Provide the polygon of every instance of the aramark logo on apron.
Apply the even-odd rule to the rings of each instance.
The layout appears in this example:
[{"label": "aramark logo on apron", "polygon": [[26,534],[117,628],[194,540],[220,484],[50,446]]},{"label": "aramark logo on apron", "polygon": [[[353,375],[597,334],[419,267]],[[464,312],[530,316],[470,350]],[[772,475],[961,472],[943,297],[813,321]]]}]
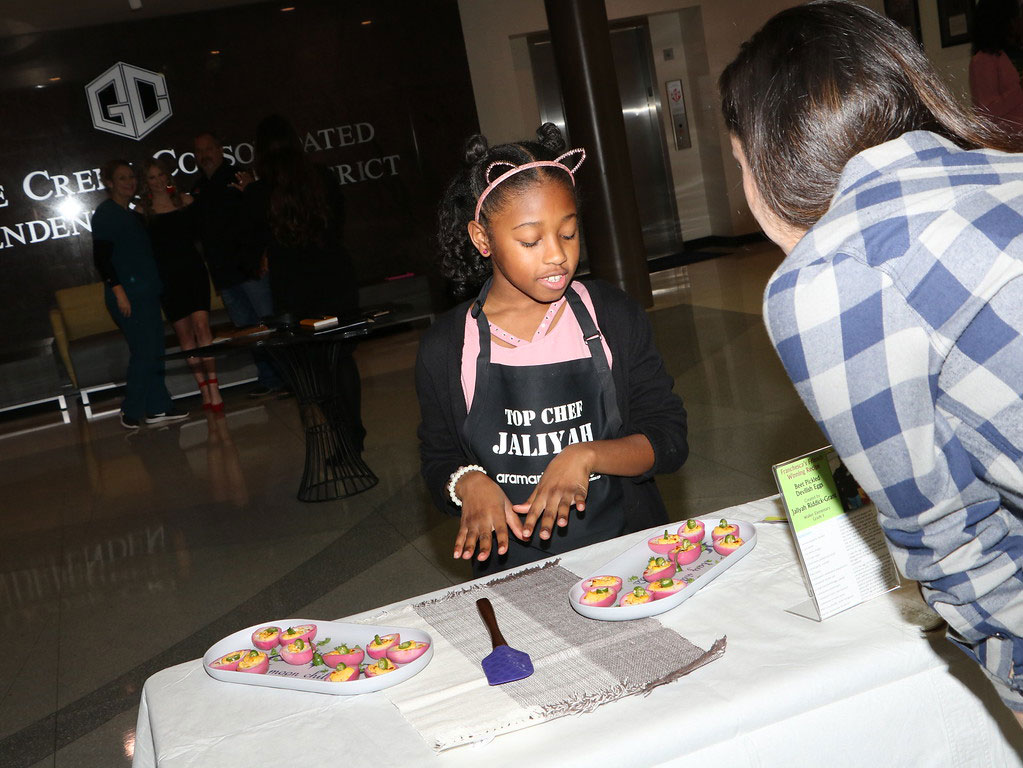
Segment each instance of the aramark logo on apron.
[{"label": "aramark logo on apron", "polygon": [[[498,431],[498,442],[492,448],[494,455],[541,456],[556,455],[562,451],[565,446],[594,440],[592,422],[586,422],[567,429],[555,429],[548,431],[533,433],[520,433],[505,431]],[[543,408],[539,414],[540,423],[553,426],[567,421],[582,418],[583,402],[582,400],[556,406]],[[521,410],[505,408],[504,413],[508,426],[530,428],[539,415],[533,410]]]}]

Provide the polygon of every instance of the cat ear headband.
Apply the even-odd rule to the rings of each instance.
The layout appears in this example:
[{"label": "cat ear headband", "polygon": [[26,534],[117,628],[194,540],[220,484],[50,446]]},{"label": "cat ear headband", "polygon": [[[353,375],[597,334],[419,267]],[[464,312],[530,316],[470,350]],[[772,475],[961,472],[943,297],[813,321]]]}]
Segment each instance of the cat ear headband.
[{"label": "cat ear headband", "polygon": [[[574,186],[575,182],[574,175],[585,159],[586,155],[585,150],[581,148],[576,148],[568,151],[551,161],[532,161],[517,166],[510,162],[504,161],[496,161],[489,164],[485,170],[484,177],[488,185],[481,194],[475,207],[474,221],[479,222],[479,216],[484,201],[489,194],[501,183],[519,172],[538,167],[551,167],[560,168],[568,173]],[[490,172],[497,166],[506,166],[510,168],[495,179],[490,181]],[[579,157],[571,168],[562,161],[573,156]]]}]

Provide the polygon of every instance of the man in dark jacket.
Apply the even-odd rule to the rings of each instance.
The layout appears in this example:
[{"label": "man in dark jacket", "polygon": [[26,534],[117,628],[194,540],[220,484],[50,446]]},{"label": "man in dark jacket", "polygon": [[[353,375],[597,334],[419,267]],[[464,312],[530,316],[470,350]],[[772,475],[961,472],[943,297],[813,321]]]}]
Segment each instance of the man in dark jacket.
[{"label": "man in dark jacket", "polygon": [[[215,287],[220,294],[232,323],[239,328],[258,325],[262,319],[274,314],[268,274],[260,272],[260,254],[246,254],[240,246],[239,228],[241,217],[242,195],[236,170],[225,161],[222,142],[211,132],[202,132],[194,138],[195,157],[201,172],[192,192],[198,203],[200,237],[207,265]],[[253,397],[285,392],[281,379],[263,352],[255,349],[253,353],[258,373],[258,384],[249,394]]]}]

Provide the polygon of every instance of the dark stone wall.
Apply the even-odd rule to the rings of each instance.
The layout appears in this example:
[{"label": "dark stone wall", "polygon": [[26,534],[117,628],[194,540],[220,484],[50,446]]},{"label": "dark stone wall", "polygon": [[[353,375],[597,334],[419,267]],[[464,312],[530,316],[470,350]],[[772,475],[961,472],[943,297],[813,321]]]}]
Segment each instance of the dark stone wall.
[{"label": "dark stone wall", "polygon": [[[57,289],[93,281],[88,215],[105,197],[93,171],[112,156],[137,162],[161,151],[172,153],[179,163],[181,184],[190,186],[192,138],[203,129],[217,132],[240,164],[251,160],[256,122],[274,111],[288,116],[307,139],[307,150],[316,161],[332,168],[344,186],[347,210],[346,239],[356,261],[360,283],[369,284],[397,274],[431,272],[436,205],[447,179],[457,166],[461,143],[478,125],[456,0],[341,2],[337,0],[300,0],[293,12],[281,13],[282,3],[258,3],[214,11],[0,39],[0,307],[0,350],[51,335],[47,314]],[[139,140],[94,128],[85,87],[118,62],[164,75],[172,115]],[[153,93],[142,87],[142,111],[156,109]]]}]

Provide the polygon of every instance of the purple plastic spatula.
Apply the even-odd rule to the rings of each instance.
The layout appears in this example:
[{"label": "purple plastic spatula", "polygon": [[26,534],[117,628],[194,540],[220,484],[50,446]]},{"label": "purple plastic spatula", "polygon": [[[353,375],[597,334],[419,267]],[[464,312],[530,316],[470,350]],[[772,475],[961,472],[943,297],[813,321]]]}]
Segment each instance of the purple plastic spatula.
[{"label": "purple plastic spatula", "polygon": [[481,598],[476,601],[478,610],[491,636],[493,651],[482,660],[482,666],[489,684],[493,686],[515,681],[528,677],[534,672],[532,661],[527,653],[509,647],[499,629],[493,607],[488,598]]}]

